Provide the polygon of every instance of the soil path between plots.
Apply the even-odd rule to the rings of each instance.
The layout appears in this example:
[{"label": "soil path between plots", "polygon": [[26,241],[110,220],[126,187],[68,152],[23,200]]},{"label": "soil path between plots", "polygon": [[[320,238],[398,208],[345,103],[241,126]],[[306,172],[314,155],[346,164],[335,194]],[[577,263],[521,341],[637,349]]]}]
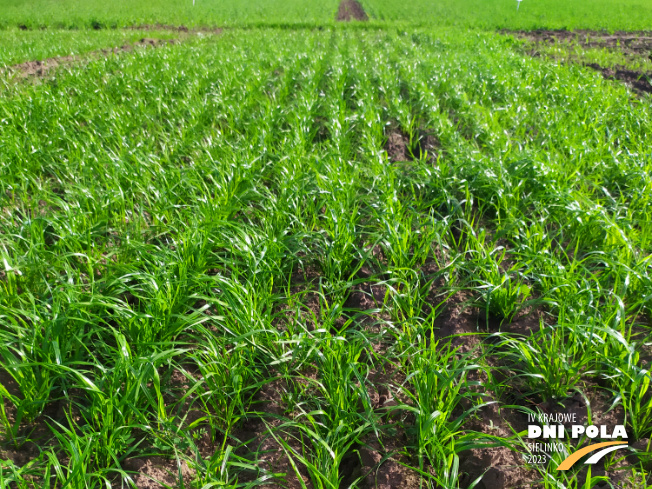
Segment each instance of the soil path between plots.
[{"label": "soil path between plots", "polygon": [[348,22],[353,20],[356,21],[368,21],[369,17],[360,3],[356,0],[342,0],[339,6],[336,18],[337,21],[343,21]]},{"label": "soil path between plots", "polygon": [[174,44],[180,41],[174,39],[166,40],[158,39],[144,38],[133,44],[126,44],[120,47],[102,49],[90,52],[83,55],[64,56],[48,58],[41,61],[29,61],[1,68],[0,72],[11,72],[16,74],[18,78],[44,77],[57,68],[64,66],[68,66],[91,59],[96,59],[113,54],[132,51],[137,48],[160,47],[167,45]]}]

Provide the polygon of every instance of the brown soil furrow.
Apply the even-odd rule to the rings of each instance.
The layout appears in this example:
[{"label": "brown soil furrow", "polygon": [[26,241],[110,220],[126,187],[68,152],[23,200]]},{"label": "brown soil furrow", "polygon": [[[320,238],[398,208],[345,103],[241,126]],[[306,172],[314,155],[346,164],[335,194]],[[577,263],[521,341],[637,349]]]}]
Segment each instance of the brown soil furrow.
[{"label": "brown soil furrow", "polygon": [[608,68],[604,68],[595,63],[585,64],[585,65],[597,71],[601,72],[605,79],[615,79],[623,82],[638,92],[652,93],[652,84],[648,81],[652,79],[652,73],[643,73],[630,70],[623,68],[614,69]]},{"label": "brown soil furrow", "polygon": [[[585,49],[599,48],[622,53],[630,59],[652,58],[652,32],[631,32],[617,31],[612,34],[603,32],[582,30],[576,31],[534,30],[536,31],[502,31],[501,33],[508,35],[513,35],[537,45],[579,46]],[[596,63],[587,63],[570,52],[567,58],[568,62],[585,66],[600,72],[605,79],[613,79],[621,81],[638,93],[652,93],[652,73],[632,70],[624,66],[604,67]],[[541,56],[536,48],[527,52],[531,56]]]},{"label": "brown soil furrow", "polygon": [[133,44],[128,44],[118,47],[98,50],[82,55],[65,56],[49,58],[41,61],[30,61],[2,68],[0,72],[11,72],[16,74],[18,78],[44,77],[57,68],[64,66],[69,66],[83,61],[89,59],[95,59],[118,53],[132,51],[136,48],[143,47],[158,47],[178,42],[173,39],[167,40],[144,38]]},{"label": "brown soil furrow", "polygon": [[619,31],[612,34],[602,32],[581,30],[575,31],[536,30],[532,31],[501,31],[502,34],[513,35],[526,40],[537,43],[556,44],[562,42],[571,42],[576,43],[584,48],[600,47],[620,50],[626,52],[639,52],[647,54],[652,46],[652,32],[625,32]]},{"label": "brown soil furrow", "polygon": [[346,21],[346,22],[354,20],[357,21],[368,21],[369,18],[361,4],[356,0],[342,0],[339,6],[338,12],[336,18],[337,21]]}]

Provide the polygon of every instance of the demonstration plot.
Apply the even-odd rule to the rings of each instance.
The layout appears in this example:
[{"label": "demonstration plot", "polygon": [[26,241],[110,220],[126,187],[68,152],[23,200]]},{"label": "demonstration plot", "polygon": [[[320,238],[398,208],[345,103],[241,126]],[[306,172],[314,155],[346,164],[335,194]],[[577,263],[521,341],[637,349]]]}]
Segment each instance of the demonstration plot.
[{"label": "demonstration plot", "polygon": [[[190,36],[182,42],[92,60],[82,69],[65,70],[39,84],[17,83],[2,87],[0,138],[0,477],[18,487],[148,487],[430,488],[579,487],[595,487],[607,480],[624,487],[644,487],[649,476],[652,400],[650,391],[652,267],[651,110],[636,94],[591,72],[526,56],[514,50],[514,40],[500,35],[459,31],[347,28],[225,30],[219,35]],[[556,469],[594,439],[528,437],[529,424],[551,424],[560,419],[628,435],[626,451],[611,451],[592,466],[577,462],[564,472]]]}]

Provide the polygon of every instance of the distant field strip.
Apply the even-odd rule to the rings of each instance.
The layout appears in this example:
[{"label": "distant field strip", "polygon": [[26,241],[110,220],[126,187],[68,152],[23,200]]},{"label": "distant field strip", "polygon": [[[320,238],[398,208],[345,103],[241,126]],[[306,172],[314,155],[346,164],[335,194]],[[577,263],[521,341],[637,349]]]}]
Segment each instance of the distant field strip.
[{"label": "distant field strip", "polygon": [[517,10],[517,0],[416,0],[405,2],[390,0],[362,0],[362,4],[369,15],[375,20],[393,22],[401,22],[413,25],[452,26],[492,29],[580,29],[631,30],[648,30],[652,25],[652,2],[645,0],[597,0],[588,2],[580,0],[523,0]]},{"label": "distant field strip", "polygon": [[[0,28],[16,28],[37,29],[42,27],[59,28],[101,29],[140,25],[166,24],[172,25],[225,27],[230,26],[318,26],[333,25],[341,0],[194,0],[175,1],[171,0],[119,0],[108,2],[97,0],[0,0]],[[407,2],[392,0],[359,0],[372,22],[379,25],[394,24],[428,26],[432,27],[455,26],[488,29],[568,29],[645,30],[652,26],[652,2],[645,0],[597,0],[589,2],[580,0],[523,0],[517,10],[517,0],[415,0]]]},{"label": "distant field strip", "polygon": [[[7,84],[0,87],[0,361],[2,445],[0,475],[27,489],[35,478],[46,487],[119,487],[128,484],[128,470],[161,477],[173,488],[181,475],[187,487],[230,487],[254,481],[299,487],[304,477],[314,487],[402,487],[467,487],[488,468],[485,458],[478,462],[477,441],[495,443],[510,481],[523,488],[553,474],[561,455],[527,472],[506,415],[516,403],[529,409],[569,397],[576,387],[591,396],[594,417],[610,408],[599,395],[619,395],[618,415],[636,441],[652,436],[652,403],[646,401],[652,304],[652,172],[650,103],[589,69],[523,56],[509,37],[456,30],[284,29],[226,29],[221,36],[190,36],[184,43],[89,61],[84,70],[70,70],[40,84]],[[493,400],[506,407],[494,426],[475,414],[489,415]]]},{"label": "distant field strip", "polygon": [[108,2],[100,0],[32,0],[28,2],[20,0],[0,0],[0,27],[8,27],[24,26],[31,29],[43,26],[63,28],[107,28],[149,24],[164,24],[194,26],[198,25],[222,27],[235,25],[314,24],[333,23],[338,7],[339,0],[327,0],[321,1],[303,0],[195,0],[174,1],[170,0],[119,0]]}]

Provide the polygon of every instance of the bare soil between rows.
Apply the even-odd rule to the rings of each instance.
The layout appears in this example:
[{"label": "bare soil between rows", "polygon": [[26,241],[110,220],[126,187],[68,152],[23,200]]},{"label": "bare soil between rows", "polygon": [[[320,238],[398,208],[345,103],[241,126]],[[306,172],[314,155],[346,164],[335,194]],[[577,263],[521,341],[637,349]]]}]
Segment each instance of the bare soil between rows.
[{"label": "bare soil between rows", "polygon": [[421,127],[411,141],[410,136],[396,126],[396,125],[389,128],[386,135],[387,142],[384,148],[390,161],[394,163],[406,162],[423,157],[432,163],[436,162],[441,145],[436,135],[435,135]]},{"label": "bare soil between rows", "polygon": [[174,39],[167,40],[147,38],[144,38],[133,44],[128,44],[118,47],[93,51],[84,55],[65,56],[48,58],[44,60],[30,61],[5,67],[1,70],[15,73],[20,78],[29,78],[33,77],[40,78],[45,77],[58,68],[68,66],[91,59],[95,59],[125,52],[130,52],[137,48],[141,48],[160,47],[177,43],[179,41]]},{"label": "bare soil between rows", "polygon": [[368,21],[369,17],[360,3],[356,0],[342,0],[339,6],[339,8],[336,16],[336,20],[341,22],[358,21]]},{"label": "bare soil between rows", "polygon": [[[553,45],[561,43],[574,43],[585,49],[594,48],[600,48],[620,52],[629,57],[648,57],[652,60],[652,31],[631,32],[619,31],[611,33],[583,30],[573,31],[551,30],[536,30],[534,31],[502,31],[503,34],[510,34],[526,40],[536,45]],[[623,82],[638,93],[652,93],[652,72],[641,72],[629,69],[625,66],[611,67],[604,67],[596,63],[585,63],[577,59],[576,63],[593,69],[601,73],[605,79],[618,80]],[[537,49],[527,52],[532,56],[542,56]]]},{"label": "bare soil between rows", "polygon": [[[366,387],[375,412],[383,419],[383,429],[379,434],[369,433],[360,439],[340,465],[343,482],[339,487],[346,488],[356,480],[358,489],[416,489],[423,486],[418,473],[406,466],[417,466],[414,433],[416,419],[412,413],[391,410],[407,400],[401,397],[400,388],[406,381],[405,374],[390,363],[373,363]],[[276,376],[262,386],[252,399],[246,416],[228,436],[228,441],[242,457],[253,456],[255,465],[266,472],[285,476],[270,479],[260,487],[297,489],[314,487],[304,467],[298,464],[301,481],[294,472],[291,461],[277,440],[270,433],[271,429],[299,454],[303,446],[291,434],[277,430],[290,413],[286,394],[290,389],[285,378]],[[460,352],[473,352],[487,336],[481,332],[501,331],[524,336],[532,334],[547,317],[544,310],[525,310],[507,324],[488,324],[481,310],[469,304],[469,293],[459,292],[445,300],[445,306],[435,325],[434,335],[444,341],[450,339]],[[506,446],[494,445],[460,452],[460,487],[469,487],[474,480],[481,479],[476,489],[540,488],[540,476],[534,468],[526,466],[519,451]],[[158,455],[132,457],[123,461],[122,468],[129,473],[137,489],[156,489],[190,484],[196,474],[187,462]],[[623,408],[610,409],[612,399],[598,386],[586,386],[587,399],[578,395],[556,402],[532,402],[525,399],[516,400],[517,404],[548,413],[576,413],[580,423],[586,423],[590,412],[594,424],[625,424]],[[516,431],[528,429],[525,414],[507,405],[516,404],[489,391],[486,400],[492,402],[467,419],[463,429],[468,432],[508,438]],[[35,440],[17,449],[0,449],[0,458],[13,461],[17,466],[24,466],[39,456],[39,446],[46,445],[52,436],[45,421],[51,419],[65,424],[65,406],[55,400],[33,424],[22,427],[19,434]],[[186,426],[209,413],[201,412],[193,394],[186,398],[191,386],[187,376],[176,369],[169,377],[167,405],[169,412],[176,412]],[[373,282],[373,270],[362,269],[361,274],[370,280],[353,291],[346,303],[347,309],[373,314],[384,298],[384,285]],[[592,476],[605,475],[618,487],[634,487],[622,478],[627,474],[623,467],[640,461],[634,456],[614,467],[607,468],[602,464],[595,465]],[[206,430],[196,444],[202,458],[207,459],[222,448],[220,440],[212,441],[204,422],[192,431]],[[0,370],[0,381],[12,395],[20,395],[18,387],[9,374]],[[306,281],[292,280],[295,285],[313,289],[320,272],[305,270]],[[303,378],[318,381],[319,374],[313,367],[302,371]],[[441,300],[439,286],[433,284],[429,301],[434,304]],[[324,316],[318,302],[307,302],[316,319]],[[244,483],[255,481],[259,474],[244,471],[239,480]],[[633,447],[644,451],[650,440],[638,440]],[[484,382],[483,371],[478,369],[472,380]],[[117,477],[112,487],[125,487]],[[392,337],[382,337],[380,341],[391,344]],[[179,411],[176,407],[181,399],[186,399]],[[10,407],[8,414],[13,422],[14,410]],[[373,327],[362,321],[361,328]],[[578,476],[586,478],[586,469]],[[385,348],[378,344],[378,352]]]},{"label": "bare soil between rows", "polygon": [[652,48],[652,31],[631,32],[617,31],[612,34],[597,31],[581,30],[575,31],[553,30],[536,30],[532,31],[502,31],[503,34],[511,34],[533,42],[554,44],[563,41],[573,41],[585,48],[603,47],[617,49],[626,52],[648,53]]},{"label": "bare soil between rows", "polygon": [[639,93],[652,93],[652,83],[648,80],[652,79],[652,72],[648,72],[648,73],[629,70],[625,68],[619,69],[605,68],[596,63],[588,63],[583,65],[589,67],[601,73],[605,79],[615,79],[623,82]]}]

